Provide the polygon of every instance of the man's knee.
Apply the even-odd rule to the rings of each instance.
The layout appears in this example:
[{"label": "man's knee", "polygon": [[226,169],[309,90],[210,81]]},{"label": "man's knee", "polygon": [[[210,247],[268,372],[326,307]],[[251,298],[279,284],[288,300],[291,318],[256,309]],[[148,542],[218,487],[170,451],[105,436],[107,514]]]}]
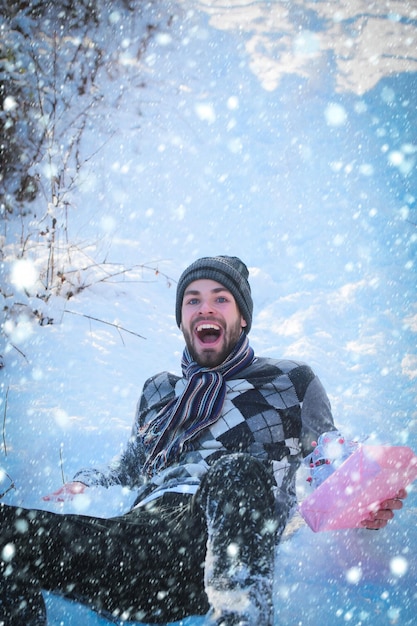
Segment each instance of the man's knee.
[{"label": "man's knee", "polygon": [[207,474],[207,480],[219,483],[219,487],[226,484],[232,484],[237,485],[241,483],[247,486],[258,486],[266,490],[272,489],[273,483],[273,477],[271,467],[247,453],[233,453],[220,458],[212,465]]},{"label": "man's knee", "polygon": [[273,515],[274,504],[272,468],[248,454],[242,453],[234,453],[220,458],[212,465],[203,479],[197,495],[197,501],[207,513],[207,505],[211,503],[210,510],[214,506],[216,510],[223,509],[224,514],[229,509],[236,511],[237,507],[243,511],[248,508],[262,510],[265,515]]}]

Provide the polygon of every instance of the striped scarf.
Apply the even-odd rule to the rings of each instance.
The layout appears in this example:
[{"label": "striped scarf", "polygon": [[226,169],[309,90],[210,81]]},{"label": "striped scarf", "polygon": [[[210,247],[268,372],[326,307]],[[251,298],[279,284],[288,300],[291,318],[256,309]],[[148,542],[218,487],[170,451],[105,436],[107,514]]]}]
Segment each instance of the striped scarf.
[{"label": "striped scarf", "polygon": [[140,428],[140,434],[142,438],[145,450],[146,458],[144,469],[149,475],[153,475],[171,463],[177,461],[184,448],[185,444],[191,440],[204,429],[216,422],[220,415],[226,394],[226,381],[251,364],[254,358],[254,353],[249,344],[247,335],[243,332],[234,348],[226,360],[216,368],[203,368],[192,359],[187,347],[183,352],[182,363],[182,371],[187,383],[183,393],[169,402],[154,418]]}]

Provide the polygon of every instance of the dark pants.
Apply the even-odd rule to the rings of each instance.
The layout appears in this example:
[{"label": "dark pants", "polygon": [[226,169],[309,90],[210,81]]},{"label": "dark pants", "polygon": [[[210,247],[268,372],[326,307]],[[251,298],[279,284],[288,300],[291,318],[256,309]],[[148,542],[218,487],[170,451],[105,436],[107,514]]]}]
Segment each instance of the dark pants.
[{"label": "dark pants", "polygon": [[[205,587],[227,580],[237,550],[230,551],[230,545],[238,548],[239,559],[246,572],[259,573],[272,579],[274,546],[274,504],[270,471],[262,464],[248,455],[236,454],[223,457],[211,467],[194,497],[177,494],[167,494],[144,507],[136,509],[120,517],[105,519],[24,509],[1,505],[0,510],[0,571],[3,577],[0,595],[0,617],[7,626],[24,623],[17,616],[13,622],[12,614],[23,615],[23,606],[35,613],[40,589],[52,591],[77,600],[106,615],[125,620],[157,623],[178,620],[188,615],[205,614],[210,607]],[[216,567],[205,573],[206,554],[209,548],[216,556]],[[23,589],[29,589],[26,604],[7,599]],[[41,618],[32,624],[43,623]]]}]

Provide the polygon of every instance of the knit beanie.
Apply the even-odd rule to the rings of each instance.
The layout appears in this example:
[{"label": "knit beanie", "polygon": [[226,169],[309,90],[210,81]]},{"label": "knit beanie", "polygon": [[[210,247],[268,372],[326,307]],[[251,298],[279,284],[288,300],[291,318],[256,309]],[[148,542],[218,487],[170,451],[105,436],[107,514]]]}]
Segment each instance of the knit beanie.
[{"label": "knit beanie", "polygon": [[179,327],[181,323],[181,313],[184,294],[187,287],[191,282],[201,279],[210,279],[219,283],[231,292],[235,299],[241,314],[248,325],[243,329],[249,334],[252,322],[253,304],[250,286],[248,280],[249,272],[247,267],[238,257],[222,256],[215,257],[205,257],[197,260],[185,269],[179,280],[177,287],[176,300],[176,320]]}]

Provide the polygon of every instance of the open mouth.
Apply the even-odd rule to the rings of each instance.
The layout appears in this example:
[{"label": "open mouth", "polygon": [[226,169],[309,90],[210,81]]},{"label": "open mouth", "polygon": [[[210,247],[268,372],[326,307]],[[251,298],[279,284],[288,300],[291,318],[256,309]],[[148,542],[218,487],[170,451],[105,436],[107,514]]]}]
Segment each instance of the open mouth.
[{"label": "open mouth", "polygon": [[195,331],[197,336],[201,343],[206,344],[212,344],[216,342],[220,338],[221,334],[221,327],[217,324],[205,322],[206,323],[201,323],[197,326]]}]

